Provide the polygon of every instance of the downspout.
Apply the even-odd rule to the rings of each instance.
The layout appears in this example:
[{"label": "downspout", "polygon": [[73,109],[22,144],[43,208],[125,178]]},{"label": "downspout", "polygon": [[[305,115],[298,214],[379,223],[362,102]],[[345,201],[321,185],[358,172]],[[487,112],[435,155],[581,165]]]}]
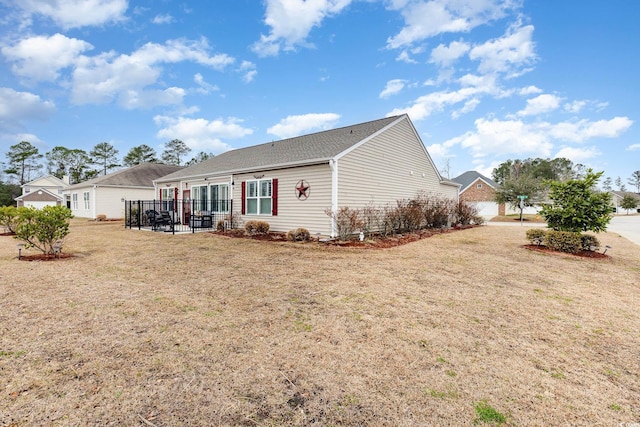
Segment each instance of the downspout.
[{"label": "downspout", "polygon": [[94,220],[97,219],[97,213],[96,215],[97,209],[97,196],[96,198],[97,192],[97,185],[93,185],[93,193],[90,202],[92,206],[92,216]]},{"label": "downspout", "polygon": [[337,226],[336,222],[338,211],[338,162],[334,159],[329,160],[329,164],[331,171],[331,232],[330,237],[335,239],[337,232]]}]

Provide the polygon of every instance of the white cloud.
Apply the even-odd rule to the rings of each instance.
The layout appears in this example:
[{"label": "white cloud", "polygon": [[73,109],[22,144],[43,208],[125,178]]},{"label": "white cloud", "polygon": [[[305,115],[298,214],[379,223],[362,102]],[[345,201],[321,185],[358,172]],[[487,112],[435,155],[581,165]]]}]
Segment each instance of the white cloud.
[{"label": "white cloud", "polygon": [[518,94],[522,96],[526,96],[535,94],[539,94],[543,92],[543,90],[535,86],[531,85],[532,86],[525,87],[518,90]]},{"label": "white cloud", "polygon": [[[552,123],[546,122],[527,123],[519,119],[504,120],[479,118],[475,122],[475,130],[443,142],[446,147],[457,145],[469,150],[475,158],[484,158],[490,156],[504,156],[508,155],[528,157],[550,157],[556,143],[582,143],[588,140],[598,138],[613,138],[619,136],[631,126],[632,121],[625,117],[617,117],[610,120],[569,122]],[[558,152],[579,160],[599,155],[599,151],[595,148],[577,148],[565,145]]]},{"label": "white cloud", "polygon": [[16,121],[21,122],[27,120],[46,120],[55,112],[55,104],[51,101],[47,101],[40,98],[40,96],[27,92],[18,92],[13,89],[4,87],[0,87],[0,127],[4,124]]},{"label": "white cloud", "polygon": [[231,148],[223,139],[238,139],[253,133],[253,130],[242,126],[242,120],[234,117],[223,119],[219,118],[211,121],[203,118],[196,118],[160,116],[155,116],[154,121],[157,125],[162,127],[156,134],[157,138],[166,140],[170,140],[176,138],[181,140],[188,146],[195,151],[201,151],[210,152],[217,154],[226,151]]},{"label": "white cloud", "polygon": [[406,80],[398,79],[394,79],[387,82],[385,88],[379,95],[379,97],[385,99],[402,91],[404,88],[407,82]]},{"label": "white cloud", "polygon": [[513,8],[516,3],[508,0],[492,0],[470,1],[448,0],[433,0],[399,1],[390,2],[389,9],[400,10],[405,22],[404,28],[396,35],[387,39],[387,47],[393,49],[400,48],[443,33],[468,32],[478,26],[503,17],[509,9]]},{"label": "white cloud", "polygon": [[396,61],[401,62],[403,62],[411,64],[417,64],[418,62],[410,57],[408,51],[404,50],[396,57]]},{"label": "white cloud", "polygon": [[220,89],[215,85],[209,84],[209,83],[205,81],[203,76],[199,73],[198,73],[194,75],[194,81],[199,87],[196,91],[201,94],[208,94],[214,91],[218,91]]},{"label": "white cloud", "polygon": [[270,33],[266,35],[262,34],[259,40],[252,46],[252,50],[260,56],[273,56],[278,54],[282,48],[286,51],[294,50],[297,45],[310,45],[305,41],[313,27],[320,26],[323,20],[339,13],[350,4],[352,0],[315,0],[311,1],[299,0],[266,0],[265,24],[271,28]]},{"label": "white cloud", "polygon": [[475,110],[475,108],[479,105],[481,101],[477,98],[473,98],[465,102],[465,103],[461,109],[454,111],[453,111],[451,115],[453,119],[456,119],[465,114],[467,114]]},{"label": "white cloud", "polygon": [[311,114],[289,116],[282,120],[277,124],[267,129],[267,133],[274,135],[280,138],[287,138],[302,135],[314,131],[326,130],[332,128],[341,117],[339,114],[331,113],[309,113]]},{"label": "white cloud", "polygon": [[256,69],[256,65],[249,61],[243,61],[237,71],[243,74],[243,79],[247,84],[253,81],[258,73]]},{"label": "white cloud", "polygon": [[578,100],[580,101],[575,101],[568,103],[567,103],[562,107],[568,112],[573,113],[577,113],[581,111],[585,106],[587,106],[588,102],[583,100]]},{"label": "white cloud", "polygon": [[61,34],[55,34],[51,36],[36,36],[24,39],[13,45],[2,47],[2,54],[10,61],[14,62],[11,69],[16,75],[39,81],[54,81],[58,79],[61,70],[71,66],[75,63],[82,52],[93,49],[92,45],[84,41],[73,38],[69,38]]},{"label": "white cloud", "polygon": [[437,64],[442,67],[449,67],[458,59],[467,53],[470,49],[470,44],[460,41],[455,41],[446,46],[441,44],[432,50],[429,62]]},{"label": "white cloud", "polygon": [[588,160],[598,156],[602,153],[594,147],[584,148],[566,147],[562,147],[556,154],[553,158],[566,158],[570,160],[575,163],[583,163]]},{"label": "white cloud", "polygon": [[483,74],[496,72],[507,73],[510,75],[516,75],[524,70],[522,67],[532,64],[536,59],[532,37],[534,28],[532,25],[522,26],[515,25],[508,30],[507,34],[499,38],[494,39],[473,47],[470,51],[469,55],[470,59],[479,61],[478,71]]},{"label": "white cloud", "polygon": [[517,113],[518,115],[523,116],[537,115],[550,112],[556,110],[559,106],[562,99],[554,95],[548,94],[543,94],[533,98],[527,100],[527,104],[525,108]]},{"label": "white cloud", "polygon": [[85,26],[97,26],[119,21],[125,19],[125,13],[128,7],[128,0],[23,0],[14,2],[28,15],[41,15],[51,19],[58,25],[65,29],[77,28]]},{"label": "white cloud", "polygon": [[[149,107],[155,105],[165,105],[171,103],[181,103],[183,93],[176,88],[160,89],[150,89],[149,87],[157,83],[162,71],[160,65],[164,63],[173,63],[191,61],[220,71],[235,60],[225,54],[209,55],[207,41],[203,39],[199,41],[171,40],[164,44],[148,43],[130,55],[117,55],[112,51],[92,57],[82,57],[77,60],[77,65],[72,77],[72,101],[77,104],[96,103],[94,104],[108,103],[116,100],[125,108],[140,106]],[[132,102],[132,100],[144,100],[144,102]]]},{"label": "white cloud", "polygon": [[640,144],[633,144],[626,148],[627,151],[640,151]]},{"label": "white cloud", "polygon": [[168,14],[163,14],[165,15],[157,15],[152,19],[152,23],[160,25],[163,24],[169,24],[173,22],[174,22],[174,17]]}]

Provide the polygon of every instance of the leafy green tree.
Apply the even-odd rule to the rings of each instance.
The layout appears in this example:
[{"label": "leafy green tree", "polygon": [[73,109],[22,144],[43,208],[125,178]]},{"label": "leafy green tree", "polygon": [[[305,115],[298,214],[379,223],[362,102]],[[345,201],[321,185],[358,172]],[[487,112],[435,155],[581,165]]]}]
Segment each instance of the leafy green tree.
[{"label": "leafy green tree", "polygon": [[607,177],[603,182],[603,183],[602,187],[604,191],[609,192],[613,191],[613,179],[612,181],[611,177]]},{"label": "leafy green tree", "polygon": [[146,144],[142,144],[142,145],[131,148],[128,153],[124,156],[123,160],[123,164],[129,167],[137,165],[143,163],[158,163],[155,150]]},{"label": "leafy green tree", "polygon": [[62,247],[63,240],[69,233],[69,221],[73,216],[71,212],[68,208],[61,206],[47,206],[41,209],[29,208],[19,208],[17,223],[15,231],[15,238],[25,242],[25,248],[35,248],[46,254],[53,254]]},{"label": "leafy green tree", "polygon": [[187,162],[186,161],[185,166],[191,166],[197,164],[210,158],[214,158],[214,155],[210,153],[200,152],[196,155],[196,156]]},{"label": "leafy green tree", "polygon": [[165,144],[165,149],[162,155],[162,160],[167,164],[175,165],[180,166],[182,157],[188,154],[191,150],[184,142],[178,139],[173,139]]},{"label": "leafy green tree", "polygon": [[109,170],[113,169],[119,166],[117,155],[118,151],[113,145],[107,142],[101,142],[94,147],[89,153],[90,160],[92,164],[100,165],[103,175],[107,174]]},{"label": "leafy green tree", "polygon": [[23,208],[17,208],[14,206],[2,206],[0,209],[0,226],[12,233],[15,233],[17,227],[19,215],[19,209],[25,209]]},{"label": "leafy green tree", "polygon": [[15,206],[16,203],[14,199],[20,195],[21,191],[20,186],[16,184],[0,183],[0,206]]},{"label": "leafy green tree", "polygon": [[[495,191],[495,201],[501,204],[503,203],[508,204],[515,209],[519,209],[520,213],[520,220],[522,220],[523,210],[525,206],[532,206],[540,201],[543,188],[542,182],[539,180],[527,175],[522,175],[517,177],[509,178],[502,183]],[[518,196],[527,196],[522,202]]]},{"label": "leafy green tree", "polygon": [[49,173],[55,176],[61,180],[65,175],[69,175],[69,158],[68,158],[70,150],[68,148],[61,146],[57,146],[52,149],[48,152],[44,154],[47,161],[47,168]]},{"label": "leafy green tree", "polygon": [[633,195],[629,194],[625,194],[622,199],[620,203],[620,207],[626,210],[628,215],[629,211],[630,210],[635,209],[638,205],[638,200]]},{"label": "leafy green tree", "polygon": [[629,178],[628,183],[636,189],[636,193],[640,193],[640,170],[633,172],[631,178]]},{"label": "leafy green tree", "polygon": [[81,182],[91,178],[97,174],[97,171],[91,169],[90,166],[91,162],[89,157],[85,151],[80,149],[70,149],[67,154],[68,167],[69,167],[70,182],[73,184]]},{"label": "leafy green tree", "polygon": [[21,141],[20,143],[10,146],[9,151],[6,155],[9,163],[8,168],[3,171],[7,174],[19,176],[17,177],[21,186],[26,183],[29,179],[31,172],[39,170],[42,166],[37,161],[43,157],[39,152],[38,148],[34,146],[28,141]]},{"label": "leafy green tree", "polygon": [[577,232],[591,231],[596,232],[605,231],[611,219],[611,193],[596,191],[596,184],[604,172],[595,173],[589,168],[583,179],[574,179],[563,182],[557,181],[551,181],[549,197],[553,203],[543,205],[540,213],[546,220],[549,227],[556,231]]}]

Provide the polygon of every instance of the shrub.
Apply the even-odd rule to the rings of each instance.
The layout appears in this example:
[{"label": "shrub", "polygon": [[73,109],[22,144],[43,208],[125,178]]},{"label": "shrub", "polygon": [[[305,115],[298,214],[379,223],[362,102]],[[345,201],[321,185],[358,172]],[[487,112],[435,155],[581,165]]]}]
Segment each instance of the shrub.
[{"label": "shrub", "polygon": [[308,230],[304,228],[298,228],[295,230],[291,230],[287,232],[287,239],[291,241],[298,242],[306,242],[310,240],[311,236]]},{"label": "shrub", "polygon": [[551,249],[563,252],[572,253],[578,253],[582,247],[581,234],[577,232],[568,232],[564,231],[548,230],[546,234],[545,245]]},{"label": "shrub", "polygon": [[10,232],[15,234],[16,230],[17,224],[19,220],[19,214],[20,210],[26,208],[17,208],[13,206],[5,206],[0,208],[0,226],[2,226]]},{"label": "shrub", "polygon": [[341,207],[337,213],[333,213],[330,209],[326,209],[325,213],[332,218],[335,225],[335,232],[340,240],[344,241],[349,240],[352,235],[358,230],[362,228],[362,223],[359,210],[346,207]]},{"label": "shrub", "polygon": [[47,206],[41,209],[29,208],[20,208],[19,218],[15,233],[15,238],[25,242],[25,248],[29,248],[33,247],[41,251],[46,254],[55,254],[56,250],[60,248],[63,240],[69,233],[69,219],[73,217],[71,210],[62,206]]},{"label": "shrub", "polygon": [[245,229],[248,233],[253,234],[263,234],[268,233],[270,226],[267,222],[263,221],[255,220],[250,220],[245,223]]},{"label": "shrub", "polygon": [[479,224],[483,223],[484,219],[479,215],[479,210],[477,205],[461,200],[459,200],[455,214],[456,218],[456,222],[462,225]]},{"label": "shrub", "polygon": [[219,231],[225,231],[225,221],[223,220],[218,220],[216,224],[216,230]]},{"label": "shrub", "polygon": [[600,243],[596,236],[587,234],[583,234],[582,236],[581,234],[581,246],[582,250],[589,251],[593,251],[597,250],[600,246]]},{"label": "shrub", "polygon": [[100,214],[96,216],[96,220],[100,222],[102,221],[106,221],[107,217],[105,214]]},{"label": "shrub", "polygon": [[546,236],[547,232],[545,229],[537,228],[533,228],[535,229],[530,229],[526,231],[526,237],[530,242],[531,244],[542,245],[545,241]]}]

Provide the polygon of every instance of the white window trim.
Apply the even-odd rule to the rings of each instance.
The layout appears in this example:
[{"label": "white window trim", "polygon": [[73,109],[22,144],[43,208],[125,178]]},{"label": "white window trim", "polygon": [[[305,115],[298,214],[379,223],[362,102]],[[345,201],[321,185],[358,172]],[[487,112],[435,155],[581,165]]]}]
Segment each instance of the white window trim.
[{"label": "white window trim", "polygon": [[[269,178],[267,179],[261,179],[247,180],[245,184],[246,186],[245,204],[246,208],[246,215],[255,216],[273,216],[273,179]],[[260,209],[262,199],[269,199],[270,204],[270,208],[268,213],[262,213]],[[270,183],[269,187],[270,191],[268,196],[261,196],[261,186],[262,182],[268,182]],[[255,182],[257,187],[257,197],[249,197],[249,189],[250,183],[252,183]],[[255,213],[249,213],[249,199],[255,199],[257,212]]]}]

